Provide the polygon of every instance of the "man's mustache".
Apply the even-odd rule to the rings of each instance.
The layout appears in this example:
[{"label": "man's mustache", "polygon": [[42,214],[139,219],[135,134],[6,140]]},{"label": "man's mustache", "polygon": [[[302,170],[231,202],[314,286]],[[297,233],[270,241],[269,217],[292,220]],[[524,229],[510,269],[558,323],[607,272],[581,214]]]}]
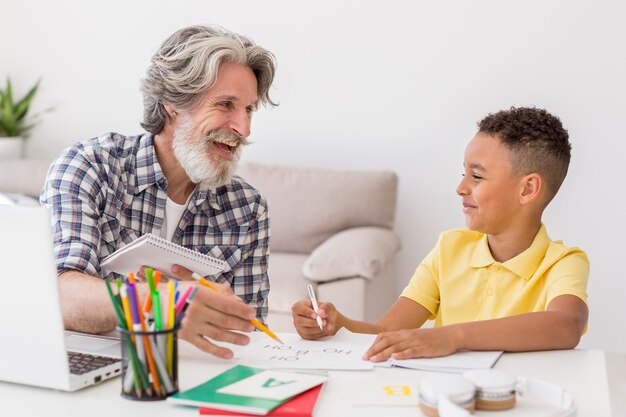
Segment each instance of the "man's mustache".
[{"label": "man's mustache", "polygon": [[209,132],[205,137],[207,142],[219,141],[234,142],[238,142],[238,146],[245,146],[251,143],[247,138],[241,137],[227,130],[223,129],[216,129]]}]

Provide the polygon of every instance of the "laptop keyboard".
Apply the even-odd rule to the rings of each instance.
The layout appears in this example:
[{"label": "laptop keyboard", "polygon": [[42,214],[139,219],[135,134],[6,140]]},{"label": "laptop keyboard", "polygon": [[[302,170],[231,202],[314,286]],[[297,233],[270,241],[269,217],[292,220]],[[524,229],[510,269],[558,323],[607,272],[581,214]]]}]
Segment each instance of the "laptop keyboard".
[{"label": "laptop keyboard", "polygon": [[70,366],[70,373],[80,375],[105,366],[121,361],[121,359],[100,356],[75,352],[67,352]]}]

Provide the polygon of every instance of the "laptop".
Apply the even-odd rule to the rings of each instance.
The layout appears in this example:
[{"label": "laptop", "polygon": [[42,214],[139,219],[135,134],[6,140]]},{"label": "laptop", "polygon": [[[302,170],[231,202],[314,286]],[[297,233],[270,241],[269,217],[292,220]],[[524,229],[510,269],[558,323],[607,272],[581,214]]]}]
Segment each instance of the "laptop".
[{"label": "laptop", "polygon": [[[121,371],[121,348],[119,338],[98,336],[64,331],[58,287],[58,283],[50,222],[46,209],[42,207],[32,207],[0,205],[0,329],[2,342],[0,346],[0,381],[4,381],[67,391],[74,391],[120,375]],[[70,371],[70,356],[73,366],[76,370]]]}]

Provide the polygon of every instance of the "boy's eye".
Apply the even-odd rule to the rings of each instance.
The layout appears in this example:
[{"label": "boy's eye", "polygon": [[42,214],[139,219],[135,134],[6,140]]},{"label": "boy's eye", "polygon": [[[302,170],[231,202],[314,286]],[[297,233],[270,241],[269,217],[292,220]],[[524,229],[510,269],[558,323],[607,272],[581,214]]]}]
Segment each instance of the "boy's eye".
[{"label": "boy's eye", "polygon": [[[471,174],[472,179],[476,181],[483,179],[484,178],[479,175],[475,174]],[[465,177],[466,175],[465,173],[461,173],[462,177]]]}]

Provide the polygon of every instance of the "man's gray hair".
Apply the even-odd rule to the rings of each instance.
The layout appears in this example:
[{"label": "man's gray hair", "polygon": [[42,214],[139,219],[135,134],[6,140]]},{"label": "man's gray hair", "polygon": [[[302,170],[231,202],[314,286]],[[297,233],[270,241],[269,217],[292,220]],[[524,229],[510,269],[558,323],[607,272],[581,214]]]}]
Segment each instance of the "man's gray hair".
[{"label": "man's gray hair", "polygon": [[196,25],[181,29],[167,38],[153,56],[151,62],[141,83],[141,89],[144,99],[144,119],[141,125],[146,131],[156,134],[161,132],[168,117],[167,112],[163,105],[164,101],[177,108],[188,110],[193,108],[202,98],[205,92],[215,84],[221,63],[225,62],[241,64],[250,68],[256,76],[258,97],[261,104],[278,105],[269,98],[269,89],[274,79],[276,64],[274,55],[262,47],[257,45],[247,38],[217,26]]}]

